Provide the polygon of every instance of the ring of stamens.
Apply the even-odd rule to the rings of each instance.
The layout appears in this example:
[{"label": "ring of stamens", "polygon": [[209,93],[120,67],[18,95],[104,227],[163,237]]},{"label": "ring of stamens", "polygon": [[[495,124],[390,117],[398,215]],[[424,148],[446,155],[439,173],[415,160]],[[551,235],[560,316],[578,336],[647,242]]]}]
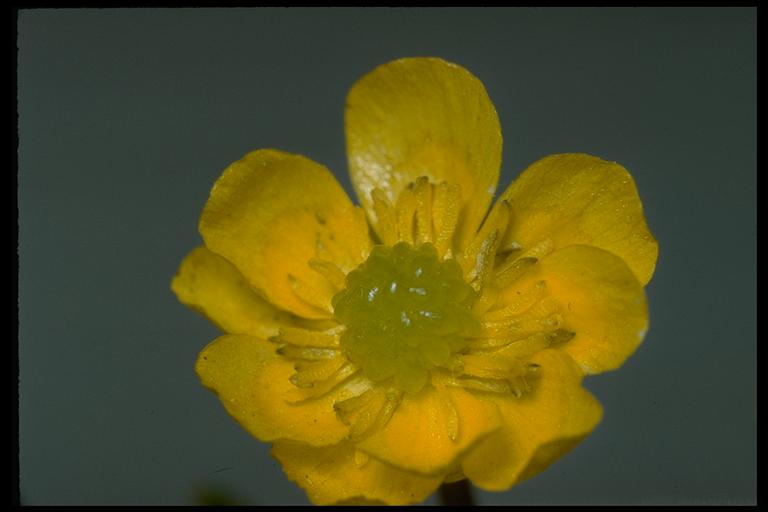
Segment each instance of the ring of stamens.
[{"label": "ring of stamens", "polygon": [[[331,302],[332,319],[300,327],[284,327],[272,340],[278,344],[278,354],[295,362],[296,373],[289,379],[295,387],[286,399],[297,406],[336,390],[341,398],[333,407],[339,420],[350,426],[349,440],[357,441],[385,427],[405,395],[433,385],[449,415],[445,428],[451,440],[457,440],[461,420],[449,396],[448,389],[458,387],[475,392],[519,398],[534,389],[542,368],[528,361],[531,355],[546,348],[568,342],[576,334],[563,327],[562,306],[549,295],[546,281],[535,281],[521,287],[518,281],[554,248],[548,238],[527,248],[515,242],[500,245],[510,217],[510,205],[503,201],[496,204],[470,244],[454,258],[451,242],[458,219],[461,191],[457,185],[433,184],[423,177],[406,186],[393,204],[379,188],[371,192],[378,234],[384,245],[374,247],[366,261],[347,274],[333,264],[316,256],[308,263],[338,291]],[[500,291],[514,285],[519,289],[513,300],[498,301]],[[296,285],[297,298],[306,300],[312,292]],[[360,465],[368,458],[361,454]]]},{"label": "ring of stamens", "polygon": [[413,393],[419,391],[427,381],[431,368],[450,366],[453,355],[466,346],[466,336],[478,330],[479,324],[472,312],[472,305],[476,297],[475,290],[464,281],[460,265],[452,259],[440,260],[433,244],[426,243],[417,248],[401,241],[392,247],[376,246],[362,266],[346,275],[346,288],[332,298],[336,320],[347,327],[340,337],[341,346],[350,360],[361,368],[365,375],[376,383],[392,379],[394,387]]}]

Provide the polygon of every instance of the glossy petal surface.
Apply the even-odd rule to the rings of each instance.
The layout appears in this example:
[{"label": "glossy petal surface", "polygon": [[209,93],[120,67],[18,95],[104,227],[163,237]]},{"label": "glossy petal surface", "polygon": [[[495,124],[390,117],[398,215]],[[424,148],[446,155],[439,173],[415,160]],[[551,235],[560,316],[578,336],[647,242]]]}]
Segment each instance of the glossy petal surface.
[{"label": "glossy petal surface", "polygon": [[351,179],[363,207],[354,206],[328,169],[303,157],[274,150],[256,150],[228,167],[213,188],[198,225],[206,245],[187,255],[171,285],[180,301],[201,312],[227,332],[202,350],[195,368],[203,384],[215,392],[230,415],[258,439],[274,443],[272,451],[288,477],[302,487],[315,504],[409,504],[423,501],[442,483],[466,478],[486,490],[504,490],[543,470],[585,438],[601,420],[602,406],[580,385],[585,375],[616,369],[638,348],[649,325],[644,286],[653,275],[659,248],[646,223],[634,180],[621,165],[584,154],[552,155],[533,164],[515,180],[489,212],[499,173],[502,141],[497,114],[481,82],[463,67],[435,58],[405,58],[378,67],[355,83],[346,99],[345,126]]},{"label": "glossy petal surface", "polygon": [[289,478],[305,489],[312,502],[319,505],[334,504],[338,502],[353,503],[401,505],[415,503],[425,500],[441,484],[443,475],[425,476],[403,471],[359,453],[356,457],[354,445],[344,442],[334,446],[324,447],[312,447],[299,443],[279,441],[273,444],[272,454],[282,463],[285,472]]},{"label": "glossy petal surface", "polygon": [[260,150],[252,153],[228,167],[216,183],[202,214],[199,228],[208,248],[230,260],[243,274],[252,286],[279,307],[307,318],[324,318],[330,316],[330,300],[335,290],[325,277],[307,264],[311,258],[328,261],[345,271],[351,270],[365,258],[369,249],[368,229],[361,211],[353,207],[346,194],[326,168],[303,157],[272,150]]},{"label": "glossy petal surface", "polygon": [[377,225],[370,192],[375,188],[383,190],[393,204],[404,187],[421,176],[427,176],[434,182],[444,181],[461,186],[463,205],[457,245],[463,246],[476,229],[488,208],[496,188],[500,166],[502,141],[498,117],[482,83],[464,68],[436,58],[406,58],[380,66],[357,82],[348,94],[345,120],[348,156],[352,181],[362,204]]},{"label": "glossy petal surface", "polygon": [[520,290],[530,289],[538,283],[544,283],[547,296],[555,300],[559,307],[557,311],[561,329],[574,334],[573,338],[557,347],[571,356],[587,374],[594,374],[618,368],[639,346],[648,328],[648,309],[644,290],[624,261],[609,252],[595,247],[576,245],[557,250],[532,267],[530,271],[505,292],[507,299],[514,298]]},{"label": "glossy petal surface", "polygon": [[280,325],[290,324],[291,320],[289,316],[276,308],[252,290],[240,272],[227,260],[204,247],[197,247],[186,256],[172,282],[172,289],[182,303],[200,312],[226,333],[239,334],[249,334],[262,337],[268,337],[276,334]]},{"label": "glossy petal surface", "polygon": [[573,447],[578,441],[591,432],[601,419],[602,410],[595,398],[580,386],[582,375],[578,368],[566,354],[552,350],[546,350],[536,354],[531,361],[542,366],[540,379],[532,391],[519,398],[507,397],[496,400],[503,419],[503,427],[480,443],[468,453],[462,464],[463,471],[473,483],[484,489],[496,491],[506,489],[520,480],[542,470]]},{"label": "glossy petal surface", "polygon": [[217,338],[200,353],[196,366],[197,373],[204,385],[216,393],[227,410],[243,427],[260,440],[290,439],[299,440],[312,445],[327,445],[337,443],[346,436],[348,428],[338,420],[333,412],[334,401],[345,397],[332,392],[316,399],[296,404],[287,402],[295,388],[289,380],[294,371],[292,363],[287,359],[276,355],[274,344],[247,335],[227,335]]},{"label": "glossy petal surface", "polygon": [[[443,396],[434,388],[427,388],[416,396],[405,398],[386,427],[358,444],[358,448],[396,467],[424,474],[432,474],[447,471],[460,455],[480,439],[500,427],[498,412],[495,404],[478,398],[463,389],[447,388]],[[450,428],[452,408],[457,416],[457,436],[452,440]]]},{"label": "glossy petal surface", "polygon": [[555,248],[576,244],[592,245],[609,251],[624,259],[644,286],[650,280],[654,270],[659,247],[646,224],[642,206],[634,181],[626,169],[619,164],[584,154],[562,154],[549,156],[532,164],[509,186],[500,199],[510,201],[513,210],[512,221],[501,246],[514,241],[526,248],[531,247],[545,239],[551,239]]}]

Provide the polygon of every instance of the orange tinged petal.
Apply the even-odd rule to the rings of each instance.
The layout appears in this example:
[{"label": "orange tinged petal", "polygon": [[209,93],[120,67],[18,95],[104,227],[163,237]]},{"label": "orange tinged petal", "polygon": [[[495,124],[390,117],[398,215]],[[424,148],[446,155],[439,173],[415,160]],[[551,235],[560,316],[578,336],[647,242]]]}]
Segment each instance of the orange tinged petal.
[{"label": "orange tinged petal", "polygon": [[348,95],[345,120],[348,155],[352,181],[361,202],[376,227],[377,221],[371,194],[375,188],[383,190],[393,205],[406,184],[426,175],[434,184],[443,181],[460,186],[463,200],[458,245],[463,248],[477,229],[489,206],[497,184],[501,158],[502,138],[497,114],[481,82],[464,68],[437,58],[404,58],[378,67],[355,83]]},{"label": "orange tinged petal", "polygon": [[519,285],[524,287],[526,282],[544,281],[549,295],[559,303],[562,317],[562,328],[575,334],[573,338],[557,347],[571,356],[587,374],[594,374],[618,368],[639,346],[648,328],[648,311],[644,290],[624,261],[609,252],[590,246],[570,246],[554,252],[540,261]]},{"label": "orange tinged petal", "polygon": [[343,442],[335,446],[321,447],[312,447],[299,443],[283,441],[278,441],[273,444],[272,453],[281,463],[288,478],[304,488],[312,502],[319,505],[334,504],[340,502],[347,504],[383,504],[402,505],[420,502],[426,499],[442,483],[442,475],[432,476],[419,475],[398,469],[357,452],[351,443]]},{"label": "orange tinged petal", "polygon": [[[467,478],[485,490],[503,490],[543,470],[585,438],[602,419],[601,404],[580,385],[584,375],[616,369],[639,347],[649,324],[644,286],[653,275],[659,248],[647,225],[634,180],[621,165],[584,154],[552,155],[533,164],[512,183],[489,214],[499,175],[502,141],[498,116],[481,82],[464,68],[437,58],[405,58],[378,67],[355,83],[346,99],[345,128],[351,179],[363,208],[355,207],[328,169],[304,157],[273,150],[258,150],[229,166],[215,184],[200,219],[199,230],[206,244],[185,257],[171,285],[179,300],[202,313],[229,334],[217,338],[200,353],[195,369],[203,384],[217,394],[228,413],[256,438],[273,443],[272,453],[290,479],[302,487],[315,504],[409,504],[423,501],[443,482]],[[346,276],[369,256],[372,247],[366,213],[379,240],[391,246],[400,241],[434,244],[438,253],[458,260],[467,282],[482,295],[471,309],[479,321],[448,368],[423,368],[416,392],[375,381],[347,357],[350,344],[339,332],[353,327],[350,319],[335,319],[331,298],[346,286]],[[451,354],[448,348],[428,355],[432,364],[443,364]],[[379,286],[358,295],[371,303]]]},{"label": "orange tinged petal", "polygon": [[566,354],[553,350],[545,350],[532,357],[530,361],[540,365],[540,376],[531,391],[518,398],[507,395],[497,400],[503,423],[503,427],[483,440],[464,457],[462,468],[467,477],[476,485],[486,490],[497,491],[506,489],[523,479],[534,475],[562,456],[593,430],[600,420],[602,412],[601,406],[580,384],[582,377],[580,370]]},{"label": "orange tinged petal", "polygon": [[288,379],[295,373],[292,362],[275,353],[275,344],[245,335],[226,335],[218,338],[208,345],[200,354],[196,366],[196,371],[203,384],[217,394],[228,412],[248,431],[260,440],[291,439],[319,446],[337,443],[347,435],[348,427],[337,420],[333,407],[334,401],[346,398],[343,388],[317,398],[296,404],[286,401],[295,387]]},{"label": "orange tinged petal", "polygon": [[359,449],[381,460],[399,468],[424,474],[435,474],[448,471],[458,457],[480,439],[500,427],[498,412],[494,403],[480,399],[460,388],[446,388],[441,394],[433,386],[427,386],[417,395],[405,397],[386,426],[357,445]]},{"label": "orange tinged petal", "polygon": [[171,288],[182,303],[200,312],[226,333],[249,334],[261,337],[268,337],[276,334],[280,325],[290,325],[291,320],[289,315],[279,310],[253,291],[237,268],[224,258],[201,246],[190,252],[185,258],[172,282]]},{"label": "orange tinged petal", "polygon": [[584,154],[560,154],[546,157],[531,165],[511,184],[500,198],[511,203],[513,212],[511,224],[502,243],[502,248],[516,241],[524,250],[546,239],[552,239],[555,248],[576,244],[591,245],[607,250],[624,259],[643,285],[647,284],[653,274],[658,253],[658,246],[646,223],[641,202],[633,178],[621,165]]},{"label": "orange tinged petal", "polygon": [[336,290],[328,278],[307,264],[312,258],[331,263],[345,272],[355,267],[367,256],[370,245],[367,225],[361,210],[353,206],[344,191],[326,168],[303,157],[272,150],[260,150],[248,154],[241,160],[230,165],[216,183],[201,217],[199,228],[208,248],[230,260],[254,287],[276,306],[307,318],[324,318],[330,316],[330,299]]}]

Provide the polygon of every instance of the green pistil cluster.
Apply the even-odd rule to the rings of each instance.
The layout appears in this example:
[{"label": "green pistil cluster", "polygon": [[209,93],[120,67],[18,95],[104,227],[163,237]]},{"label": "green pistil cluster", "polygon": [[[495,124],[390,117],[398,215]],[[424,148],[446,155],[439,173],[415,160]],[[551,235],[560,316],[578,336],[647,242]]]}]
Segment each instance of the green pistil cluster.
[{"label": "green pistil cluster", "polygon": [[465,282],[459,264],[453,260],[440,260],[433,244],[426,243],[417,248],[402,242],[391,247],[379,245],[373,249],[368,259],[346,277],[346,288],[333,298],[336,319],[347,327],[339,340],[349,359],[362,368],[367,377],[376,382],[392,378],[395,385],[408,392],[418,392],[427,381],[431,369],[437,366],[449,366],[452,355],[466,346],[465,335],[476,330],[479,325],[471,309],[477,293]]}]

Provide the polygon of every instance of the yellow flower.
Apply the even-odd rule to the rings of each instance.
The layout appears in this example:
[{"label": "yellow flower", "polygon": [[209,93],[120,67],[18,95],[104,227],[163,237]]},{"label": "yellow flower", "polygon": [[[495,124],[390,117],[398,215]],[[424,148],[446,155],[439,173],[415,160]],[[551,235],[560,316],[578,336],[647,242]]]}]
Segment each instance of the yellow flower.
[{"label": "yellow flower", "polygon": [[226,332],[202,350],[195,368],[203,384],[215,392],[228,412],[256,438],[270,443],[287,476],[305,489],[313,503],[326,504],[352,500],[404,504],[422,501],[442,483],[466,478],[485,490],[504,490],[544,469],[590,433],[602,417],[600,404],[580,385],[583,376],[617,368],[639,346],[649,324],[643,286],[652,278],[658,247],[647,227],[634,181],[622,166],[583,154],[552,155],[533,164],[491,205],[498,181],[502,142],[497,114],[481,82],[462,67],[434,58],[407,58],[382,65],[353,85],[347,100],[345,123],[351,178],[362,207],[354,206],[328,169],[301,156],[273,150],[256,150],[227,168],[214,186],[198,226],[206,244],[190,252],[171,285],[179,300],[201,312]]}]

